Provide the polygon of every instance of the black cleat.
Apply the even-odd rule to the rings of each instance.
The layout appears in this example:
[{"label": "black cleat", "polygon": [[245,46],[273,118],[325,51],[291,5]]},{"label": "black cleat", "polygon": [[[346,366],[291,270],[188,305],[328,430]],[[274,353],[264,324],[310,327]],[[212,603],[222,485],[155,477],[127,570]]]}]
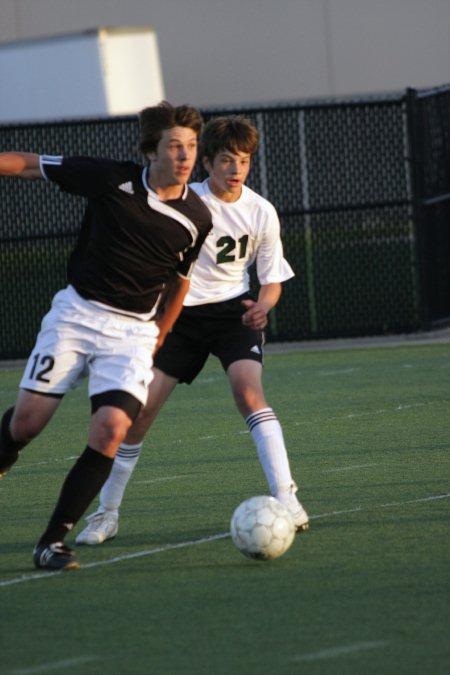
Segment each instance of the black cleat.
[{"label": "black cleat", "polygon": [[80,568],[80,563],[73,551],[61,542],[56,543],[37,545],[33,552],[33,559],[35,567],[39,569],[46,569],[52,571],[70,571]]},{"label": "black cleat", "polygon": [[15,462],[12,462],[11,465],[0,468],[0,480],[5,477],[12,467]]},{"label": "black cleat", "polygon": [[18,452],[14,453],[11,453],[6,456],[7,461],[0,467],[0,479],[4,478],[18,459]]}]

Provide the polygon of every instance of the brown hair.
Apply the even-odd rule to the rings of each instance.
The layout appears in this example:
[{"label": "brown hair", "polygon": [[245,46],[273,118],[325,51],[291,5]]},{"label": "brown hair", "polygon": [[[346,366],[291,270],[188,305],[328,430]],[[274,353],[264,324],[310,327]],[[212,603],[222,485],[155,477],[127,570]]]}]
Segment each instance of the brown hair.
[{"label": "brown hair", "polygon": [[164,130],[179,126],[191,128],[199,136],[203,126],[203,120],[198,110],[187,104],[175,107],[166,101],[163,101],[155,106],[144,108],[139,115],[140,137],[139,148],[144,155],[150,152],[155,152]]},{"label": "brown hair", "polygon": [[200,147],[199,156],[206,157],[212,163],[218,153],[225,150],[235,153],[241,152],[253,155],[256,151],[259,139],[259,132],[249,119],[239,115],[228,116],[214,118],[206,124],[200,140]]}]

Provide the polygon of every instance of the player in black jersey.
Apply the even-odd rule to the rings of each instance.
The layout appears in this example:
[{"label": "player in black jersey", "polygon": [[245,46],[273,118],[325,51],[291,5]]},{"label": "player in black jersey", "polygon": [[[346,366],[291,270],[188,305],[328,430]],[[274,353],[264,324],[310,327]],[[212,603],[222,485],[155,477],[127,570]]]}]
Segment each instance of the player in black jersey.
[{"label": "player in black jersey", "polygon": [[202,126],[201,116],[196,109],[186,105],[175,107],[163,102],[140,112],[140,147],[146,161],[142,166],[135,163],[83,157],[63,157],[11,152],[0,154],[0,175],[31,179],[42,178],[57,183],[61,190],[87,198],[87,208],[76,246],[68,265],[68,286],[56,294],[49,312],[44,318],[36,343],[25,369],[15,406],[3,413],[0,429],[0,479],[16,461],[20,452],[48,423],[65,393],[88,374],[92,413],[87,446],[65,479],[56,507],[33,552],[34,566],[51,570],[74,569],[80,566],[74,552],[64,544],[64,538],[81,517],[108,477],[118,447],[147,398],[148,386],[152,377],[152,358],[179,314],[188,287],[191,270],[204,240],[211,228],[211,214],[201,200],[187,185],[197,154],[197,142]]},{"label": "player in black jersey", "polygon": [[[264,329],[268,321],[267,314],[277,303],[282,291],[282,284],[295,275],[283,254],[279,218],[273,205],[245,185],[258,144],[258,131],[250,121],[240,116],[231,116],[212,118],[205,127],[200,142],[203,163],[210,176],[206,181],[190,184],[211,211],[214,226],[202,248],[192,276],[189,292],[186,296],[183,309],[166,341],[155,357],[154,376],[149,389],[149,399],[116,455],[113,468],[100,493],[99,509],[87,517],[88,525],[75,537],[78,544],[96,545],[116,536],[118,531],[119,511],[127,484],[139,458],[146,432],[179,382],[191,384],[202,370],[210,353],[219,359],[228,378],[236,405],[246,422],[272,495],[281,501],[290,511],[298,532],[309,528],[309,516],[296,496],[297,486],[292,475],[281,426],[265,395],[262,380]],[[249,270],[254,264],[260,286],[256,300],[251,299]]]}]

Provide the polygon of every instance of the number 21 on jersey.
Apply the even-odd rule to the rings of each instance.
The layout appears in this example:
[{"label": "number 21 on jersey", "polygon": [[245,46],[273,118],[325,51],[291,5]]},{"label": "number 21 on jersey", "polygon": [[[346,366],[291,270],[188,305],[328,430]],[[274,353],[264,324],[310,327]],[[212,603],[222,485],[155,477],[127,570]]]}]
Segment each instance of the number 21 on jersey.
[{"label": "number 21 on jersey", "polygon": [[243,235],[240,239],[236,240],[229,236],[222,236],[217,241],[217,247],[220,249],[217,254],[216,260],[217,264],[222,264],[235,262],[235,260],[245,258],[247,250],[249,235]]}]

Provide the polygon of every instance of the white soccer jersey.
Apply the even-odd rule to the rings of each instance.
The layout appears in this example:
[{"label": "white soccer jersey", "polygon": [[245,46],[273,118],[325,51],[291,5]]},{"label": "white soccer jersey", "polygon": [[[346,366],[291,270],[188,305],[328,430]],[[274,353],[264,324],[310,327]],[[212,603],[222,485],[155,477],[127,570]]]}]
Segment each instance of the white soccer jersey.
[{"label": "white soccer jersey", "polygon": [[190,288],[183,305],[192,306],[228,300],[249,291],[249,268],[256,260],[256,269],[258,280],[261,285],[283,282],[294,276],[294,272],[284,257],[280,233],[280,223],[275,209],[271,203],[246,186],[243,186],[241,197],[236,201],[229,203],[223,201],[214,196],[209,187],[209,180],[199,183],[189,185],[203,200],[212,214],[213,227],[202,246],[190,280]]}]

